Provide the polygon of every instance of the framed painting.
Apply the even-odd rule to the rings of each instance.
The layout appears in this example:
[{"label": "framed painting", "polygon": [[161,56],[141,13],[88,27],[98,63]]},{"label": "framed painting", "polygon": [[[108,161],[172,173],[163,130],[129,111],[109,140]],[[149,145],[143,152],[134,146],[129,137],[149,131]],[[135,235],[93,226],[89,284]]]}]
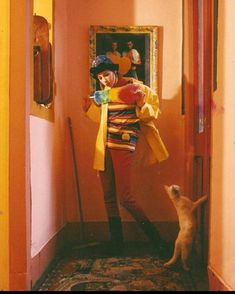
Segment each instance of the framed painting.
[{"label": "framed painting", "polygon": [[[99,26],[91,25],[89,31],[89,66],[91,66],[93,61],[97,55],[105,55],[111,59],[115,63],[119,63],[119,74],[125,77],[132,77],[142,81],[146,85],[152,88],[155,92],[159,94],[159,53],[160,49],[159,42],[159,37],[160,27],[156,26],[105,26],[97,25]],[[100,89],[99,87],[99,83],[90,76],[90,90],[91,94]]]}]

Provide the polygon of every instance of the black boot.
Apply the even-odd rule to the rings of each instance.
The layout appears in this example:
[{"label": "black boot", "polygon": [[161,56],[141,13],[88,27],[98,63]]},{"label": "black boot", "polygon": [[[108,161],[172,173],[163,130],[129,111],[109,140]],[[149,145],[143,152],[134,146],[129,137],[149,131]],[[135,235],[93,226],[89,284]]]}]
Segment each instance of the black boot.
[{"label": "black boot", "polygon": [[147,220],[140,223],[140,227],[146,235],[154,247],[154,251],[162,258],[167,258],[169,254],[168,249],[167,243],[162,239],[157,229],[156,228],[150,221]]},{"label": "black boot", "polygon": [[122,253],[123,245],[123,235],[121,219],[120,217],[112,217],[110,218],[109,219],[110,242],[110,253],[115,255],[120,254]]}]

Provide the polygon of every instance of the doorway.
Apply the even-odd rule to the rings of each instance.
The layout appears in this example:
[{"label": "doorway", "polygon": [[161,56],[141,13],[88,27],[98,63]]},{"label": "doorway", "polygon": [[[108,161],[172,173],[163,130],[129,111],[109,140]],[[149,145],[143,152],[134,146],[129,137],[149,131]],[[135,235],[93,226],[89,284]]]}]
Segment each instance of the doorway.
[{"label": "doorway", "polygon": [[[185,185],[187,195],[191,195],[192,200],[195,200],[201,196],[207,195],[209,201],[210,187],[210,168],[211,146],[211,105],[213,86],[212,80],[213,78],[213,49],[214,13],[214,0],[190,0],[184,2],[183,8],[184,10],[184,22],[183,71],[183,78],[184,100],[186,145],[185,149],[187,153],[186,157],[185,176]],[[196,251],[203,264],[207,265],[208,237],[208,200],[206,204],[201,206],[197,215],[197,222],[198,228],[196,242]]]}]

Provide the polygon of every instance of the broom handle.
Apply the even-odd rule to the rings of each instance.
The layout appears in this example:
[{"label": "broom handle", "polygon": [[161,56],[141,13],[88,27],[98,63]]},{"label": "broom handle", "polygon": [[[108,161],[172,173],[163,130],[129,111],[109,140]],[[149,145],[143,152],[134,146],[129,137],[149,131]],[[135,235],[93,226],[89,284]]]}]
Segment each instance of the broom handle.
[{"label": "broom handle", "polygon": [[70,136],[72,151],[72,156],[74,169],[76,185],[76,191],[79,207],[80,220],[81,238],[82,243],[83,243],[85,239],[84,236],[84,221],[83,216],[81,199],[80,195],[80,191],[78,175],[78,171],[76,158],[76,154],[74,146],[74,139],[73,135],[72,122],[70,117],[68,117],[68,123]]}]

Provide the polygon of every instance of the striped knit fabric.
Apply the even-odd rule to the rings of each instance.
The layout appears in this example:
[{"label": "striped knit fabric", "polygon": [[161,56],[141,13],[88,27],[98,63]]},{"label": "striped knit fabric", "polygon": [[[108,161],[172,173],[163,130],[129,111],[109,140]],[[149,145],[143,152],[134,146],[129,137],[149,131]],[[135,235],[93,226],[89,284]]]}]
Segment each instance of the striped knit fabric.
[{"label": "striped knit fabric", "polygon": [[138,133],[140,128],[139,124],[139,120],[136,115],[136,105],[132,105],[115,103],[110,103],[108,107],[108,124],[107,147],[109,148],[123,150],[127,150],[134,151],[136,147],[136,143],[138,139]]}]

